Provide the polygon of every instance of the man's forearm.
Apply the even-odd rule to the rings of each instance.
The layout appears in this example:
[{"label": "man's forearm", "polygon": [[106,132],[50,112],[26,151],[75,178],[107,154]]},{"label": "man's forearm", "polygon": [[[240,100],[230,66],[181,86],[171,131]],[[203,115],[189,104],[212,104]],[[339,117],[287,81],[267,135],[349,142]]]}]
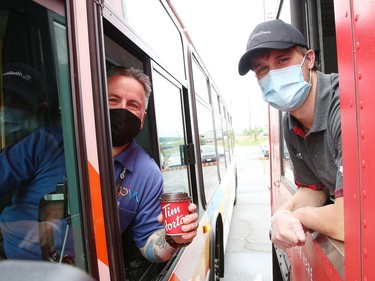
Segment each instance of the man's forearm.
[{"label": "man's forearm", "polygon": [[148,239],[144,247],[140,249],[141,252],[145,258],[154,263],[158,263],[166,261],[173,257],[173,256],[177,251],[178,250],[172,247],[166,242],[165,237],[165,232],[164,228],[162,228],[153,233]]},{"label": "man's forearm", "polygon": [[313,230],[338,240],[344,241],[344,216],[343,199],[341,196],[340,198],[336,198],[335,203],[320,207],[304,207],[297,210],[293,212],[293,216],[294,215],[298,218],[305,227]]},{"label": "man's forearm", "polygon": [[278,209],[286,209],[292,211],[293,211],[306,206],[311,206],[316,207],[323,206],[326,201],[328,197],[328,192],[323,190],[313,190],[309,188],[305,187],[300,187],[290,200],[286,203],[280,208]]}]

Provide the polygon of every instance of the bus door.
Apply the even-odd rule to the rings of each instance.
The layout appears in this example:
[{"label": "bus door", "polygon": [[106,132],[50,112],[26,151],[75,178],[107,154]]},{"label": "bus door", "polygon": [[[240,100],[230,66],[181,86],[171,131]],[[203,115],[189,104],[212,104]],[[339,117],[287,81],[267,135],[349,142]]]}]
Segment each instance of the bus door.
[{"label": "bus door", "polygon": [[[98,273],[95,244],[93,246],[94,227],[91,215],[89,193],[95,189],[89,182],[89,165],[85,150],[93,148],[86,144],[86,138],[95,139],[95,134],[85,135],[83,121],[82,93],[77,85],[70,79],[81,75],[72,71],[71,58],[68,48],[68,32],[64,1],[26,1],[2,1],[0,5],[1,30],[0,34],[1,50],[0,70],[1,74],[0,113],[0,132],[1,148],[9,155],[9,159],[3,162],[0,189],[1,198],[5,199],[8,195],[13,196],[13,200],[4,204],[1,216],[1,229],[6,258],[10,260],[46,260],[57,263],[61,262],[73,264],[98,278]],[[13,167],[17,167],[17,185],[11,177]],[[91,104],[88,99],[84,106],[89,109]],[[96,147],[91,160],[94,160]],[[92,85],[90,76],[88,85]]]}]

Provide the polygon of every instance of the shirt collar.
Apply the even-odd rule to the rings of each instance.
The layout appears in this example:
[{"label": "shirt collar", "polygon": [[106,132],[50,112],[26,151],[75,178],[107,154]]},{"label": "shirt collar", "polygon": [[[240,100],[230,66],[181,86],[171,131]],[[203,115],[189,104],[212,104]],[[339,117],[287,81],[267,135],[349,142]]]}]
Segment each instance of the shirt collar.
[{"label": "shirt collar", "polygon": [[[330,102],[329,101],[330,95],[332,91],[331,83],[331,79],[330,75],[324,74],[317,70],[317,77],[318,77],[317,81],[315,101],[314,117],[313,125],[309,132],[315,132],[322,131],[327,129],[327,119],[329,111]],[[297,127],[301,130],[302,126],[298,120],[289,113],[287,113],[287,117],[289,126],[289,129],[293,130]]]},{"label": "shirt collar", "polygon": [[131,172],[134,170],[134,160],[137,146],[138,146],[135,140],[131,140],[128,146],[119,154],[113,160],[118,162],[124,167]]}]

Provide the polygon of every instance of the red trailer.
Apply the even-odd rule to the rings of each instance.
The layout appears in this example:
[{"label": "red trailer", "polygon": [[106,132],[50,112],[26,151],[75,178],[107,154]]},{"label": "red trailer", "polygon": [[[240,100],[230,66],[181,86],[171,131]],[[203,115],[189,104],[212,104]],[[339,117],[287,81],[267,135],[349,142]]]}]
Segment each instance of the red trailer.
[{"label": "red trailer", "polygon": [[[266,20],[280,18],[297,27],[306,37],[311,48],[315,50],[322,72],[338,72],[340,81],[343,164],[344,176],[345,242],[337,241],[318,233],[310,233],[304,246],[291,248],[285,252],[273,246],[274,262],[274,280],[375,280],[375,269],[373,265],[375,250],[373,239],[375,232],[374,216],[375,210],[375,196],[371,181],[371,175],[375,173],[375,163],[371,161],[375,149],[372,144],[375,138],[373,127],[375,112],[371,105],[375,105],[375,96],[371,91],[371,81],[375,75],[375,3],[371,1],[347,0],[292,0],[288,1],[265,1],[265,10]],[[281,123],[282,113],[269,107],[270,148],[271,176],[270,180],[272,211],[276,209],[296,191],[293,179],[291,162],[282,136]]]}]

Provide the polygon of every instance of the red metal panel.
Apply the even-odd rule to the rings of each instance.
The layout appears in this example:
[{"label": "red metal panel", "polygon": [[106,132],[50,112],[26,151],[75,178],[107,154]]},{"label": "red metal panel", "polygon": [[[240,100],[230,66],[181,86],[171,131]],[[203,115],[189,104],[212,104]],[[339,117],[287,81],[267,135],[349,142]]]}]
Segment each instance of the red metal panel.
[{"label": "red metal panel", "polygon": [[355,57],[353,56],[354,40],[352,30],[354,21],[351,9],[352,4],[350,0],[335,0],[335,13],[338,65],[340,84],[341,110],[342,138],[343,153],[344,177],[345,239],[345,280],[361,280],[361,237],[360,215],[361,193],[359,185],[360,172],[359,163],[360,162],[359,155],[357,120],[357,89],[356,91],[357,76],[355,64]]},{"label": "red metal panel", "polygon": [[[293,247],[287,250],[289,259],[291,263],[291,280],[294,281],[342,281],[343,279],[335,268],[329,258],[329,252],[325,252],[317,239],[313,239],[311,235],[308,235],[305,245],[301,246]],[[321,235],[323,239],[327,239]]]},{"label": "red metal panel", "polygon": [[[345,200],[345,238],[346,266],[345,276],[347,280],[375,280],[375,270],[373,263],[375,256],[375,243],[373,237],[375,230],[375,224],[372,218],[375,211],[375,193],[372,184],[372,176],[375,172],[375,164],[371,157],[375,154],[373,143],[375,132],[373,128],[373,121],[375,117],[375,112],[372,106],[375,102],[375,97],[372,91],[373,87],[372,81],[375,73],[374,65],[375,61],[374,53],[375,47],[375,20],[374,16],[375,6],[374,1],[364,1],[354,0],[345,2],[337,0],[335,5],[336,25],[338,48],[341,99],[344,171],[350,171],[350,173],[344,172]],[[349,10],[352,3],[352,12]]]},{"label": "red metal panel", "polygon": [[374,219],[375,209],[375,191],[373,183],[373,177],[375,173],[375,162],[372,158],[375,154],[374,142],[375,138],[374,122],[375,118],[375,109],[374,111],[375,99],[374,91],[375,63],[375,19],[374,15],[375,11],[375,6],[374,1],[367,1],[353,0],[354,32],[355,54],[357,67],[356,72],[357,78],[358,120],[360,155],[360,189],[362,196],[361,216],[362,252],[362,280],[375,280],[375,269],[374,265],[375,255],[375,242],[374,238],[375,230],[375,223]]}]

